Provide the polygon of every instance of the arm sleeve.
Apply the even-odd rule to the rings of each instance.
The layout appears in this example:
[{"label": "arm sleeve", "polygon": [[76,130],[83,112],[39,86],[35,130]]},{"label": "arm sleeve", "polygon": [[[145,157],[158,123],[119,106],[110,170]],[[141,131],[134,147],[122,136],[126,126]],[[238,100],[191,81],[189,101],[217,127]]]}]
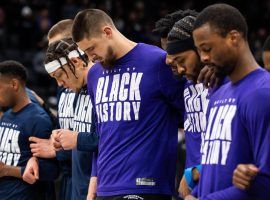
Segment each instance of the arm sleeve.
[{"label": "arm sleeve", "polygon": [[161,59],[158,72],[158,80],[160,87],[162,93],[165,99],[173,108],[177,110],[180,115],[181,119],[182,122],[183,120],[185,107],[184,106],[184,101],[183,94],[185,82],[185,79],[176,79],[176,78],[173,74],[171,68],[167,65],[165,63],[166,55],[163,55]]},{"label": "arm sleeve", "polygon": [[235,200],[240,199],[263,199],[270,196],[270,144],[270,103],[266,100],[270,100],[270,89],[265,88],[254,91],[244,98],[240,105],[243,108],[239,109],[244,113],[240,113],[242,117],[243,124],[245,124],[252,149],[254,161],[252,162],[261,170],[253,181],[251,186],[249,190],[242,190],[238,189],[233,186],[223,190],[212,193],[199,199],[203,199]]},{"label": "arm sleeve", "polygon": [[[30,128],[33,129],[28,131],[30,132],[31,130],[31,135],[36,137],[41,138],[48,139],[50,136],[52,129],[52,124],[50,120],[49,116],[45,115],[41,115],[37,117],[36,115],[34,119],[33,120],[33,126],[28,128]],[[40,180],[54,180],[58,175],[58,164],[56,159],[55,158],[53,159],[39,159],[39,174]]]},{"label": "arm sleeve", "polygon": [[99,138],[96,132],[96,122],[95,117],[94,110],[92,110],[92,120],[90,133],[86,132],[79,132],[77,140],[77,149],[81,151],[95,151],[97,150]]},{"label": "arm sleeve", "polygon": [[193,189],[191,192],[191,195],[195,197],[198,197],[198,183]]},{"label": "arm sleeve", "polygon": [[98,135],[94,133],[83,132],[79,132],[77,142],[77,149],[80,151],[95,151],[97,150],[98,142]]},{"label": "arm sleeve", "polygon": [[73,150],[62,150],[60,151],[56,151],[56,159],[59,161],[71,161],[72,151]]}]

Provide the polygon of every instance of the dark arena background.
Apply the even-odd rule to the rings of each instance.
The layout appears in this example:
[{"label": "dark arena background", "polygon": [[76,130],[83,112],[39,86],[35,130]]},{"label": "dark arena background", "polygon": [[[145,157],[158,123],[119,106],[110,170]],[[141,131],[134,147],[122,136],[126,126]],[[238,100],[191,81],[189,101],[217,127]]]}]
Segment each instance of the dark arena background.
[{"label": "dark arena background", "polygon": [[73,18],[78,11],[87,8],[98,8],[108,12],[113,19],[118,29],[126,36],[132,40],[138,42],[142,42],[159,45],[159,37],[151,32],[157,20],[169,13],[181,9],[194,9],[199,11],[209,4],[220,2],[225,2],[238,8],[245,15],[249,28],[249,41],[253,52],[258,62],[261,63],[261,50],[263,43],[270,31],[269,27],[270,15],[270,1],[264,0],[257,1],[245,0],[221,1],[169,0],[165,1],[149,0],[145,1],[141,0],[0,0],[0,60],[12,59],[20,61],[28,68],[30,78],[28,86],[35,91],[42,97],[51,104],[56,105],[55,95],[56,93],[55,81],[48,76],[44,69],[43,62],[44,55],[47,45],[47,40],[46,35],[51,26],[62,19]]}]

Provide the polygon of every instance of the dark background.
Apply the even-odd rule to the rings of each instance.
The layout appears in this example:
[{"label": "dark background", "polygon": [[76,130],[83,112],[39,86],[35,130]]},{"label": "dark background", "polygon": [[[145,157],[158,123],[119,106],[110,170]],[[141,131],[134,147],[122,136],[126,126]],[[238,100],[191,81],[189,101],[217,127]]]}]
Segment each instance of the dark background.
[{"label": "dark background", "polygon": [[152,44],[159,45],[159,37],[151,32],[154,27],[155,22],[169,13],[181,9],[193,9],[200,11],[208,5],[219,2],[225,2],[238,8],[246,18],[249,28],[249,40],[252,51],[258,62],[261,63],[261,49],[264,42],[269,33],[270,11],[270,0],[255,1],[247,0],[222,1],[184,0],[169,0],[165,1],[149,0],[65,0],[0,0],[0,61],[8,59],[13,59],[21,62],[27,67],[29,74],[29,81],[28,86],[34,90],[47,101],[55,104],[56,84],[54,80],[50,78],[44,70],[43,61],[44,55],[47,45],[46,35],[51,26],[62,19],[73,18],[78,11],[87,8],[98,8],[107,12],[113,19],[118,29],[127,37],[137,42],[144,42]]}]

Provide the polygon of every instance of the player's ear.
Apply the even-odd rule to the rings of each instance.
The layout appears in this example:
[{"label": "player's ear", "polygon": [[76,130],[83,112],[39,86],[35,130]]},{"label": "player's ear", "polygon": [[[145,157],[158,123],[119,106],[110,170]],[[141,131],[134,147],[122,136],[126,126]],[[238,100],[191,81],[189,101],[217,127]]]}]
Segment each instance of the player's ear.
[{"label": "player's ear", "polygon": [[72,58],[70,58],[70,60],[74,65],[76,68],[79,67],[83,66],[82,65],[81,59],[80,59],[76,57]]},{"label": "player's ear", "polygon": [[19,80],[15,78],[12,78],[11,81],[11,87],[16,91],[18,91],[20,84],[21,84]]}]

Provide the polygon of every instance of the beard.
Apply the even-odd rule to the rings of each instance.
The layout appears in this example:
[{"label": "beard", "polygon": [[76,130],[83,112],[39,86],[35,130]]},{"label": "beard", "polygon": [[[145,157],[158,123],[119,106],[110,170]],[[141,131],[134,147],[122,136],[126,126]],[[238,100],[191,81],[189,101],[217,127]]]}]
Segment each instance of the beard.
[{"label": "beard", "polygon": [[212,63],[204,63],[203,62],[204,66],[208,66],[213,72],[214,70],[215,75],[218,77],[223,77],[228,75],[227,67],[226,67]]},{"label": "beard", "polygon": [[101,62],[102,65],[104,69],[109,70],[113,69],[115,64],[117,60],[116,56],[115,55],[111,46],[109,46],[107,50],[107,53],[104,60],[102,61]]},{"label": "beard", "polygon": [[234,67],[233,67],[229,64],[224,67],[225,66],[216,66],[218,65],[213,66],[214,68],[214,69],[216,76],[221,77],[229,76],[233,71]]}]

